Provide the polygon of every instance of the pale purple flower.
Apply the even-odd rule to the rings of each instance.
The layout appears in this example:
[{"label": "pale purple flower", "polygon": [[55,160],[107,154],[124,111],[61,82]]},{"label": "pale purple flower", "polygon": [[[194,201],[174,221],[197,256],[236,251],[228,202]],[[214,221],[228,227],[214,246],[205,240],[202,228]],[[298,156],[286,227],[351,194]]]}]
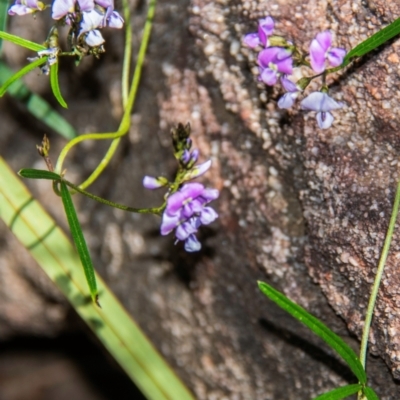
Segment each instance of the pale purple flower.
[{"label": "pale purple flower", "polygon": [[325,31],[317,34],[316,38],[312,40],[310,47],[310,60],[312,68],[316,73],[322,73],[325,69],[325,60],[328,60],[329,64],[333,67],[341,65],[346,54],[346,50],[342,48],[331,47],[332,43],[332,33],[329,31]]},{"label": "pale purple flower", "polygon": [[41,1],[35,0],[16,0],[15,4],[8,9],[8,14],[13,16],[14,15],[24,15],[44,10],[45,6]]},{"label": "pale purple flower", "polygon": [[268,43],[268,37],[272,35],[274,28],[274,21],[271,17],[267,16],[266,18],[259,20],[258,29],[258,33],[251,33],[246,35],[243,39],[243,43],[249,47],[254,48],[258,46],[258,45],[262,45],[266,47]]},{"label": "pale purple flower", "polygon": [[278,103],[278,107],[282,109],[286,109],[291,108],[301,91],[301,87],[300,89],[295,83],[290,80],[289,80],[285,75],[281,77],[281,83],[284,88],[287,92],[279,99]]},{"label": "pale purple flower", "polygon": [[210,202],[219,196],[218,190],[205,188],[201,183],[186,183],[179,190],[168,197],[166,207],[164,211],[160,230],[162,235],[166,235],[175,230],[175,235],[178,240],[185,241],[185,250],[191,252],[200,250],[201,245],[197,240],[195,234],[201,225],[208,225],[216,219],[219,215],[211,208],[205,206]]},{"label": "pale purple flower", "polygon": [[344,104],[340,102],[337,102],[333,99],[326,93],[320,92],[313,92],[301,101],[301,107],[308,110],[317,111],[317,116],[316,114],[318,124],[321,129],[326,129],[330,127],[334,119],[333,115],[329,111],[334,110],[341,108]]},{"label": "pale purple flower", "polygon": [[194,166],[189,170],[186,172],[182,180],[185,181],[191,180],[196,178],[202,175],[206,172],[208,171],[211,166],[212,161],[210,160],[209,160],[201,164]]},{"label": "pale purple flower", "polygon": [[75,11],[75,6],[76,0],[54,0],[52,7],[52,17],[53,19],[58,20],[62,18],[68,14],[74,13]]},{"label": "pale purple flower", "polygon": [[276,83],[278,79],[281,74],[286,74],[290,75],[293,70],[293,64],[292,53],[288,50],[284,48],[280,47],[269,47],[259,53],[258,58],[258,63],[260,67],[260,75],[259,79],[263,81],[266,85],[272,86]]},{"label": "pale purple flower", "polygon": [[149,176],[145,176],[143,179],[143,185],[145,188],[153,190],[153,189],[157,189],[161,187],[165,186],[168,184],[168,180],[167,179],[163,177],[159,177],[157,178]]},{"label": "pale purple flower", "polygon": [[94,30],[90,31],[84,35],[86,44],[90,46],[91,47],[97,47],[101,45],[105,42],[105,40],[101,34],[99,30]]}]

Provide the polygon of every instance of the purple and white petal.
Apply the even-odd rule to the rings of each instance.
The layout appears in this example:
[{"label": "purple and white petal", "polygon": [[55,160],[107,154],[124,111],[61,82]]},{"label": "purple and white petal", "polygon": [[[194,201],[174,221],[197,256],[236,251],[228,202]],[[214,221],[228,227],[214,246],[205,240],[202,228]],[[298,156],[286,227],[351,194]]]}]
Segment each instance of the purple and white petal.
[{"label": "purple and white petal", "polygon": [[342,48],[332,48],[329,52],[328,51],[327,58],[331,66],[336,67],[342,64],[344,58],[346,54],[346,50]]},{"label": "purple and white petal", "polygon": [[178,226],[175,232],[175,237],[182,241],[186,240],[188,237],[190,235],[197,232],[197,228],[195,228],[195,226],[188,221],[187,221]]},{"label": "purple and white petal", "polygon": [[268,16],[269,17],[259,20],[258,31],[258,36],[261,43],[265,46],[267,45],[267,41],[269,36],[272,35],[274,28],[274,22],[272,18]]},{"label": "purple and white petal", "polygon": [[270,66],[270,62],[275,64],[277,60],[277,54],[281,52],[283,48],[275,47],[270,47],[268,48],[263,50],[259,53],[258,58],[258,63],[262,68],[266,68]]},{"label": "purple and white petal", "polygon": [[108,19],[108,26],[112,28],[119,29],[123,28],[124,20],[117,11],[113,11]]},{"label": "purple and white petal", "polygon": [[290,75],[293,71],[293,60],[291,56],[289,56],[277,62],[276,65],[279,72]]},{"label": "purple and white petal", "polygon": [[204,207],[204,208],[200,215],[200,221],[203,225],[207,225],[211,223],[217,218],[218,218],[218,215],[214,209],[210,207]]},{"label": "purple and white petal", "polygon": [[206,201],[206,203],[210,202],[213,200],[217,199],[219,196],[219,191],[216,189],[209,188],[205,188],[202,192],[200,197]]},{"label": "purple and white petal", "polygon": [[319,126],[321,129],[325,129],[330,128],[332,124],[334,119],[333,115],[329,112],[318,112],[316,118],[317,118],[317,122]]},{"label": "purple and white petal", "polygon": [[282,109],[288,109],[292,107],[295,101],[298,96],[299,92],[286,92],[278,101],[278,107]]},{"label": "purple and white petal", "polygon": [[200,250],[201,248],[201,243],[199,242],[194,234],[191,234],[186,240],[184,246],[185,250],[188,252],[195,252]]},{"label": "purple and white petal", "polygon": [[105,42],[105,41],[100,32],[101,31],[96,30],[92,30],[85,36],[85,40],[88,45],[92,47],[95,47],[99,46]]},{"label": "purple and white petal", "polygon": [[[80,24],[80,26],[79,35],[84,34],[82,33],[93,31],[99,27],[100,27],[103,21],[104,17],[97,9],[93,9],[93,10],[87,12],[83,12],[82,15],[82,20]],[[103,43],[104,41],[98,44],[90,44],[86,38],[87,45],[88,44],[93,47]],[[97,43],[95,38],[92,39]],[[100,33],[100,37],[102,38],[101,35]]]},{"label": "purple and white petal", "polygon": [[162,221],[160,229],[161,235],[166,235],[172,232],[179,225],[181,221],[181,217],[180,213],[171,216],[164,212],[163,214]]},{"label": "purple and white petal", "polygon": [[143,185],[145,188],[153,190],[153,189],[157,189],[164,186],[168,183],[167,179],[162,177],[157,178],[149,176],[145,176],[143,179]]},{"label": "purple and white petal", "polygon": [[321,92],[313,92],[301,101],[301,108],[304,109],[315,111],[319,112],[321,109],[326,94]]},{"label": "purple and white petal", "polygon": [[78,0],[78,3],[81,11],[86,12],[92,11],[94,8],[94,0]]},{"label": "purple and white petal", "polygon": [[58,20],[62,18],[68,14],[69,13],[74,13],[75,9],[75,5],[76,1],[74,0],[54,0],[52,7],[52,18],[56,20]]},{"label": "purple and white petal", "polygon": [[254,48],[261,44],[261,42],[258,33],[250,33],[243,37],[243,43],[247,46],[251,48]]},{"label": "purple and white petal", "polygon": [[310,61],[312,69],[317,73],[322,73],[325,69],[325,55],[326,51],[315,38],[311,43],[310,48]]},{"label": "purple and white petal", "polygon": [[195,166],[187,172],[184,176],[183,180],[186,181],[197,178],[198,177],[202,175],[209,170],[210,167],[212,162],[213,161],[209,160],[205,162],[196,166]]},{"label": "purple and white petal", "polygon": [[175,214],[180,209],[183,207],[184,203],[191,201],[196,198],[201,194],[204,189],[203,185],[199,183],[189,183],[182,186],[182,188],[168,197],[167,201],[167,205],[164,214],[167,213],[171,215]]},{"label": "purple and white petal", "polygon": [[276,70],[268,68],[266,68],[261,72],[260,77],[260,79],[267,85],[271,86],[275,85],[278,80],[279,75],[278,74]]}]

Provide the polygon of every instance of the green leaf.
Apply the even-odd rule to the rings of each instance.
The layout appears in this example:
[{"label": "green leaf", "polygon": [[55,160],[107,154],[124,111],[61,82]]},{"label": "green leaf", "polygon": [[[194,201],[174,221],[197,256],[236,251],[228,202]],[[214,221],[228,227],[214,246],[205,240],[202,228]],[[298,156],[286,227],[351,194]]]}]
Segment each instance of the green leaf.
[{"label": "green leaf", "polygon": [[[5,31],[7,26],[8,12],[9,4],[8,0],[0,0],[0,31]],[[0,38],[0,54],[1,56],[3,42]]]},{"label": "green leaf", "polygon": [[195,400],[189,391],[176,375],[112,292],[103,281],[100,276],[96,277],[101,298],[102,308],[97,307],[91,300],[87,301],[87,282],[78,255],[63,231],[58,227],[56,223],[32,196],[19,178],[12,171],[0,156],[0,217],[20,242],[29,252],[43,270],[66,297],[77,312],[127,374],[136,384],[148,400]]},{"label": "green leaf", "polygon": [[400,17],[392,23],[386,27],[376,33],[364,41],[359,44],[348,53],[345,57],[343,61],[342,66],[348,65],[352,58],[356,57],[360,57],[375,49],[383,44],[392,38],[400,33]]},{"label": "green leaf", "polygon": [[18,45],[29,49],[36,52],[46,49],[46,47],[40,44],[27,40],[15,35],[13,35],[3,31],[0,31],[0,39],[3,39],[11,42]]},{"label": "green leaf", "polygon": [[67,104],[63,98],[61,94],[61,93],[58,80],[58,60],[55,64],[51,65],[50,70],[50,82],[53,93],[56,98],[62,107],[67,108],[68,108]]},{"label": "green leaf", "polygon": [[316,400],[340,400],[345,398],[356,393],[360,390],[362,389],[362,384],[351,384],[353,385],[348,385],[343,387],[337,388],[333,390],[323,394],[313,399]]},{"label": "green leaf", "polygon": [[18,173],[20,176],[25,178],[32,179],[40,179],[55,180],[59,180],[61,179],[60,175],[56,174],[56,173],[45,170],[29,169],[21,169]]},{"label": "green leaf", "polygon": [[367,379],[366,374],[357,356],[351,348],[337,335],[318,319],[310,314],[304,309],[287,298],[286,296],[267,284],[259,281],[258,284],[260,290],[269,298],[279,306],[308,327],[317,335],[321,338],[339,354],[344,359],[358,379],[360,383],[366,383]]},{"label": "green leaf", "polygon": [[[71,125],[41,97],[31,92],[25,84],[20,80],[18,80],[9,87],[7,91],[8,94],[25,104],[29,112],[49,127],[67,139],[72,139],[77,136],[77,133]],[[0,60],[0,86],[4,84],[14,73],[5,63]]]},{"label": "green leaf", "polygon": [[364,395],[366,396],[368,400],[379,400],[379,398],[377,394],[375,392],[371,387],[366,386],[363,390]]},{"label": "green leaf", "polygon": [[40,58],[38,59],[33,61],[28,64],[23,68],[13,75],[1,86],[0,91],[0,97],[2,97],[10,85],[11,85],[16,81],[29,72],[33,70],[43,64],[47,61],[47,58]]},{"label": "green leaf", "polygon": [[68,188],[62,180],[60,183],[61,187],[61,195],[65,211],[73,239],[81,261],[84,271],[92,300],[97,303],[98,292],[97,287],[94,269],[87,245],[72,201]]}]

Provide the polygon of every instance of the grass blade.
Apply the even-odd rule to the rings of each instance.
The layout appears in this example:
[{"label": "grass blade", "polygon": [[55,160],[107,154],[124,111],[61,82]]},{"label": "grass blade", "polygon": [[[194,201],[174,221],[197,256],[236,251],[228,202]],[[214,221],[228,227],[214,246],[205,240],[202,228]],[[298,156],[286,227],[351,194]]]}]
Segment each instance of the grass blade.
[{"label": "grass blade", "polygon": [[340,355],[346,362],[361,383],[365,384],[367,379],[366,374],[357,356],[351,348],[337,335],[318,319],[310,314],[303,308],[290,300],[284,295],[266,283],[258,281],[258,285],[260,290],[280,307],[286,311],[309,328],[322,339]]},{"label": "grass blade", "polygon": [[63,98],[60,89],[58,79],[58,62],[54,63],[56,64],[51,65],[50,70],[50,82],[53,93],[60,105],[65,108],[68,108],[67,104]]},{"label": "grass blade", "polygon": [[46,62],[46,58],[40,58],[38,59],[33,61],[28,64],[20,70],[11,76],[0,88],[0,97],[2,97],[9,87],[16,81],[28,73]]},{"label": "grass blade", "polygon": [[61,179],[60,175],[56,174],[56,173],[45,170],[29,169],[21,169],[18,173],[21,177],[31,179],[40,179],[55,180],[59,180]]},{"label": "grass blade", "polygon": [[379,400],[379,398],[378,396],[373,389],[367,386],[368,387],[365,387],[363,391],[365,396],[366,396],[368,400]]},{"label": "grass blade", "polygon": [[[0,0],[0,31],[5,31],[7,26],[8,12],[9,4],[8,0]],[[3,40],[1,38],[0,40],[0,54],[1,56]]]},{"label": "grass blade", "polygon": [[81,261],[84,271],[92,300],[98,304],[98,292],[94,269],[88,248],[75,210],[68,188],[64,182],[60,180],[61,191],[61,195],[65,211],[73,239]]},{"label": "grass blade", "polygon": [[46,49],[46,47],[40,44],[27,40],[15,35],[13,35],[3,31],[0,31],[0,39],[3,39],[11,42],[18,45],[29,49],[36,52]]},{"label": "grass blade", "polygon": [[361,384],[354,384],[352,385],[348,385],[343,387],[337,388],[329,392],[323,394],[313,399],[316,400],[339,400],[344,399],[347,397],[356,393],[363,388]]},{"label": "grass blade", "polygon": [[[24,104],[25,104],[29,112],[49,127],[67,139],[72,139],[77,136],[77,133],[73,127],[41,97],[31,92],[25,84],[20,80],[18,80],[9,87],[7,93]],[[5,63],[0,60],[0,85],[3,85],[14,73]]]},{"label": "grass blade", "polygon": [[62,231],[56,226],[54,221],[33,198],[21,181],[9,168],[5,162],[0,156],[0,217],[9,226],[13,233],[27,249],[50,278],[66,296],[71,304],[121,366],[149,400],[194,400],[194,398],[164,360],[99,276],[96,277],[101,298],[102,309],[98,307],[92,302],[87,300],[87,284],[79,259],[70,242]]},{"label": "grass blade", "polygon": [[398,18],[388,26],[377,32],[373,35],[364,41],[359,44],[354,48],[345,56],[342,66],[346,66],[350,62],[351,58],[360,57],[375,49],[383,44],[392,38],[400,33],[400,18]]}]

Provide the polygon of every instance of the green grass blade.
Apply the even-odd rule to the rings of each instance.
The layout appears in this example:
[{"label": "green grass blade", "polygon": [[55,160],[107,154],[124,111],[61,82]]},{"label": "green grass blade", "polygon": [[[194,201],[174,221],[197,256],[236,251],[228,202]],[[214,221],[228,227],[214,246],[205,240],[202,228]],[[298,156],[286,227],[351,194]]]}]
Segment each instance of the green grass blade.
[{"label": "green grass blade", "polygon": [[60,175],[56,174],[56,173],[45,170],[29,169],[21,169],[18,173],[21,177],[31,179],[40,179],[55,180],[59,180],[61,179]]},{"label": "green grass blade", "polygon": [[353,385],[348,385],[343,387],[337,388],[329,392],[323,394],[313,399],[316,400],[339,400],[344,399],[349,396],[355,394],[360,390],[362,389],[362,385],[360,384],[351,384]]},{"label": "green grass blade", "polygon": [[65,295],[78,313],[98,337],[120,365],[141,390],[148,400],[194,400],[194,398],[164,360],[99,276],[96,277],[101,298],[102,309],[98,307],[87,298],[87,284],[79,259],[70,242],[62,231],[56,226],[54,221],[33,198],[21,181],[9,168],[7,164],[0,157],[0,216],[23,245],[27,248],[38,263]]},{"label": "green grass blade", "polygon": [[46,62],[46,58],[40,58],[36,60],[31,62],[10,77],[0,88],[0,97],[2,97],[9,87],[16,81],[28,73]]},{"label": "green grass blade", "polygon": [[[9,4],[8,0],[0,0],[0,31],[6,31],[8,15],[8,12]],[[3,40],[1,39],[0,39],[0,56],[2,51]]]},{"label": "green grass blade", "polygon": [[75,210],[67,185],[62,181],[60,182],[61,190],[61,195],[65,211],[73,239],[81,261],[89,288],[90,294],[93,301],[97,303],[98,292],[94,269],[88,248]]},{"label": "green grass blade", "polygon": [[[7,93],[18,100],[25,104],[29,112],[49,127],[67,139],[72,139],[77,136],[77,133],[73,127],[41,97],[31,92],[25,84],[20,79],[11,85],[8,90]],[[0,60],[0,86],[4,84],[14,73],[4,62]]]},{"label": "green grass blade", "polygon": [[42,50],[46,49],[46,47],[40,44],[27,40],[15,35],[13,35],[3,31],[0,31],[0,39],[3,39],[11,42],[18,45],[29,49],[36,52]]},{"label": "green grass blade", "polygon": [[54,63],[56,64],[51,65],[50,70],[50,82],[53,93],[60,105],[65,108],[68,108],[67,104],[63,98],[60,89],[58,79],[58,62]]},{"label": "green grass blade", "polygon": [[379,398],[378,396],[373,389],[367,386],[368,387],[365,387],[363,391],[365,396],[366,396],[368,400],[379,400]]},{"label": "green grass blade", "polygon": [[351,348],[337,335],[328,328],[328,327],[315,317],[308,313],[305,309],[291,301],[286,296],[267,284],[259,281],[258,284],[260,290],[280,307],[286,311],[313,331],[317,335],[321,338],[339,354],[346,362],[358,379],[360,383],[366,383],[367,378],[364,370],[357,356]]},{"label": "green grass blade", "polygon": [[398,18],[388,26],[377,32],[373,35],[364,41],[359,44],[354,48],[345,56],[342,66],[346,66],[350,62],[351,58],[360,57],[375,49],[383,44],[400,33],[400,18]]}]

